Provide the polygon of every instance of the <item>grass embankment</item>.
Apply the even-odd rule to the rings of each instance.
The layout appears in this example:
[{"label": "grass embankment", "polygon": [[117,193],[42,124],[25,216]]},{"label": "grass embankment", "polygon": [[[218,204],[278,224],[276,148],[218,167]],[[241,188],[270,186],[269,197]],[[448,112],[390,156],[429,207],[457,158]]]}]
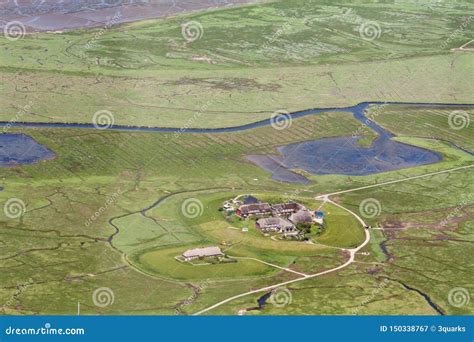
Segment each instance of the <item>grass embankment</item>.
[{"label": "grass embankment", "polygon": [[[136,266],[159,276],[181,279],[193,278],[216,280],[228,277],[233,274],[238,278],[243,278],[251,276],[263,276],[282,271],[262,264],[258,260],[284,267],[293,267],[304,273],[309,266],[313,271],[316,265],[310,265],[306,262],[299,264],[299,257],[326,257],[329,264],[334,257],[338,260],[337,251],[317,244],[313,245],[298,241],[284,241],[274,240],[258,231],[253,220],[246,222],[238,220],[234,223],[226,221],[223,213],[218,210],[224,201],[234,197],[240,193],[232,192],[217,192],[211,193],[203,191],[198,193],[186,193],[173,196],[149,212],[149,216],[171,234],[184,229],[193,234],[194,238],[194,243],[185,240],[181,241],[175,241],[173,246],[159,241],[154,241],[153,245],[144,240],[140,229],[135,230],[134,241],[142,240],[142,244],[135,247],[131,257]],[[252,258],[257,260],[240,259],[235,263],[229,264],[198,266],[187,263],[181,263],[173,259],[188,249],[201,246],[220,246],[229,256],[241,258]],[[182,206],[189,197],[202,204],[202,212],[198,217],[188,218],[183,213]],[[344,238],[354,244],[358,243],[356,231],[362,227],[352,227],[346,224],[353,235]],[[313,209],[319,203],[309,198],[296,198]],[[343,234],[336,228],[328,229],[328,235],[332,236],[333,232]],[[267,200],[268,193],[258,193],[257,196],[263,200]],[[327,263],[319,262],[316,268],[323,269],[327,267]],[[249,227],[246,233],[240,229],[244,226]],[[117,235],[118,242],[125,238]],[[129,228],[139,228],[134,225]],[[351,223],[349,216],[347,222]]]}]

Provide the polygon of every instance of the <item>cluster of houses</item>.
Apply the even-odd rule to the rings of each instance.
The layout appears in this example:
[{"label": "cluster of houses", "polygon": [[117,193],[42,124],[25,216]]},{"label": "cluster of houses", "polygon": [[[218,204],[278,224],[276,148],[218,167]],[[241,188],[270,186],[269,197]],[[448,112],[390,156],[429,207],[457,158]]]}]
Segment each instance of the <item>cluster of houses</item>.
[{"label": "cluster of houses", "polygon": [[[286,236],[304,237],[304,232],[299,227],[309,227],[315,224],[322,225],[324,214],[322,211],[314,211],[309,210],[304,206],[294,201],[290,201],[285,203],[270,204],[259,200],[253,196],[245,195],[225,202],[222,208],[226,213],[232,213],[242,219],[250,218],[251,217],[256,219],[256,227],[265,233],[273,232],[282,234]],[[182,253],[181,258],[187,261],[197,259],[217,257],[218,258],[225,257],[225,253],[217,246],[206,247],[190,249]],[[228,245],[226,241],[223,245]]]},{"label": "cluster of houses", "polygon": [[262,232],[267,233],[272,232],[281,233],[287,236],[294,236],[302,234],[301,230],[296,227],[303,226],[310,226],[314,224],[322,225],[324,213],[318,211],[314,212],[309,210],[304,206],[296,202],[292,201],[285,203],[271,204],[263,202],[252,196],[246,195],[241,201],[240,198],[224,203],[224,210],[229,211],[234,211],[236,215],[242,219],[250,217],[257,218],[256,225]]}]

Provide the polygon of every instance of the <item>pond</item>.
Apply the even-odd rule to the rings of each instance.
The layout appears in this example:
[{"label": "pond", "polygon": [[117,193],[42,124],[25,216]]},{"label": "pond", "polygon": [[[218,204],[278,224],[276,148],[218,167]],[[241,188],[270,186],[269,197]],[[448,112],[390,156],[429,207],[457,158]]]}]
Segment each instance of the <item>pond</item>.
[{"label": "pond", "polygon": [[339,137],[335,138],[328,138],[282,146],[276,149],[283,155],[281,157],[273,156],[272,158],[288,169],[301,169],[313,174],[323,175],[328,174],[355,175],[366,175],[422,165],[438,162],[442,159],[441,155],[432,151],[418,147],[405,144],[388,139],[378,138],[368,147],[363,147],[358,144],[359,137]]},{"label": "pond", "polygon": [[[369,147],[360,146],[359,141],[362,137],[332,137],[281,146],[276,149],[281,155],[251,155],[245,156],[249,161],[272,174],[272,178],[276,180],[291,183],[307,184],[309,180],[304,176],[290,171],[296,169],[303,170],[311,174],[320,175],[330,174],[360,176],[373,174],[434,163],[442,160],[442,156],[436,152],[392,140],[394,135],[374,122],[366,118],[365,111],[371,104],[381,104],[365,102],[351,107],[339,108],[338,110],[352,113],[355,119],[374,130],[378,136]],[[304,115],[321,113],[321,109],[308,110],[310,111],[300,112]]]},{"label": "pond", "polygon": [[5,134],[0,134],[0,167],[11,167],[23,164],[31,164],[43,160],[53,159],[56,155],[47,148],[37,142],[32,138],[24,134],[12,134],[9,133]]}]

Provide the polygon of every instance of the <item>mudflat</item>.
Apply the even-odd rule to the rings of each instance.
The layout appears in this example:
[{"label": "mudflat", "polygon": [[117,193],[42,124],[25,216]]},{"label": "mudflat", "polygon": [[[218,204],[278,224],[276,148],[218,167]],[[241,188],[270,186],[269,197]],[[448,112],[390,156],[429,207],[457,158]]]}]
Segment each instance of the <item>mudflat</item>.
[{"label": "mudflat", "polygon": [[2,29],[8,22],[19,21],[26,27],[26,33],[48,31],[60,31],[84,28],[101,27],[142,20],[166,17],[170,16],[215,8],[226,7],[254,2],[250,0],[237,0],[215,1],[210,0],[198,1],[194,0],[188,1],[183,0],[167,1],[160,0],[151,2],[136,0],[117,0],[85,1],[36,0],[32,1],[0,1],[0,25]]}]

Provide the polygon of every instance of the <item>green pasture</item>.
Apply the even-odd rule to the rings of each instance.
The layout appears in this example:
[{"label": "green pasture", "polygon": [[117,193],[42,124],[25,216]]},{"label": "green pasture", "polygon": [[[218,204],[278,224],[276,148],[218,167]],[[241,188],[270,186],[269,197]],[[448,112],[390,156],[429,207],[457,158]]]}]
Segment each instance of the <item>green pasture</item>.
[{"label": "green pasture", "polygon": [[[91,122],[94,112],[108,109],[114,116],[115,124],[178,127],[217,127],[234,126],[269,118],[275,110],[293,111],[317,107],[345,106],[371,100],[472,103],[472,83],[467,75],[473,72],[472,53],[449,51],[472,39],[472,25],[463,25],[473,8],[472,2],[463,1],[437,3],[432,6],[416,2],[394,3],[367,2],[363,3],[295,0],[281,1],[121,25],[107,29],[78,30],[59,34],[44,33],[28,35],[14,42],[0,38],[0,121]],[[188,22],[199,22],[204,30],[200,39],[187,44],[181,33],[181,26]],[[378,34],[374,40],[363,40],[359,32],[362,26],[375,23]]]}]

